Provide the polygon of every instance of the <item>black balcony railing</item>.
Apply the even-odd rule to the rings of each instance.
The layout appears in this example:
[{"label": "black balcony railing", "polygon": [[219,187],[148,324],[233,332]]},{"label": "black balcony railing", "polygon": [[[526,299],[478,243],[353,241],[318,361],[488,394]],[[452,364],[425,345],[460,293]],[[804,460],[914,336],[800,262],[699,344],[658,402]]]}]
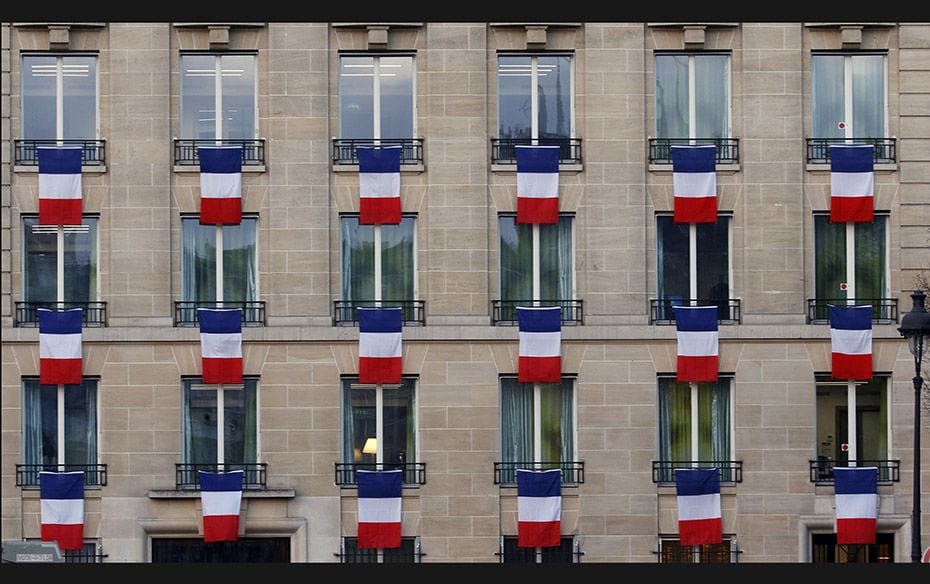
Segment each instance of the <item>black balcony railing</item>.
[{"label": "black balcony railing", "polygon": [[741,300],[737,298],[729,299],[697,299],[691,304],[688,299],[672,298],[663,298],[661,299],[650,299],[650,309],[649,324],[655,324],[659,325],[675,323],[674,306],[717,306],[717,317],[718,323],[741,323]]},{"label": "black balcony railing", "polygon": [[176,490],[199,490],[200,486],[199,477],[199,471],[218,473],[243,470],[243,490],[264,490],[267,485],[267,463],[176,463]]},{"label": "black balcony railing", "polygon": [[834,481],[833,471],[834,467],[878,467],[878,482],[883,483],[900,482],[900,460],[855,460],[851,461],[843,460],[833,460],[821,455],[817,460],[809,460],[810,474],[810,481],[816,483],[830,483]]},{"label": "black balcony railing", "polygon": [[503,487],[517,487],[517,469],[539,470],[561,469],[561,485],[575,485],[584,483],[584,461],[543,461],[541,462],[494,462],[494,483]]},{"label": "black balcony railing", "polygon": [[426,462],[411,462],[379,463],[369,462],[371,463],[335,463],[335,484],[342,487],[350,487],[357,486],[357,470],[364,470],[381,471],[388,470],[402,470],[403,484],[408,485],[426,485]]},{"label": "black balcony railing", "polygon": [[[898,322],[898,298],[858,298],[854,300],[854,304],[859,306],[872,305],[872,322],[886,324]],[[808,299],[807,324],[829,324],[829,305],[844,306],[850,305],[850,300],[845,298],[841,299],[827,298]]]},{"label": "black balcony railing", "polygon": [[735,164],[739,162],[739,138],[649,138],[649,164],[672,164],[672,146],[691,145],[716,145],[716,164]]},{"label": "black balcony railing", "polygon": [[685,460],[681,461],[661,461],[653,460],[652,465],[652,479],[654,483],[675,483],[675,477],[674,470],[680,468],[717,468],[720,473],[720,482],[725,483],[735,483],[742,482],[742,461],[721,460],[713,461],[700,460],[696,461]]},{"label": "black balcony railing", "polygon": [[357,151],[358,147],[378,147],[401,146],[401,151],[400,165],[414,165],[423,163],[423,148],[424,140],[420,138],[396,138],[361,139],[333,138],[333,165],[358,165]]},{"label": "black balcony railing", "polygon": [[15,305],[15,309],[13,327],[38,327],[38,309],[42,308],[54,310],[66,310],[78,308],[82,308],[82,327],[104,327],[108,325],[107,314],[107,302],[81,302],[31,301],[17,301]]},{"label": "black balcony railing", "polygon": [[559,164],[582,164],[581,138],[491,138],[492,155],[492,163],[506,165],[516,165],[516,154],[515,145],[559,146]]},{"label": "black balcony railing", "polygon": [[198,326],[199,322],[197,314],[197,308],[222,309],[233,309],[238,308],[242,310],[242,326],[265,326],[266,320],[265,301],[175,301],[174,326]]},{"label": "black balcony railing", "polygon": [[830,164],[830,145],[859,145],[872,144],[874,148],[874,164],[892,164],[896,162],[896,138],[891,138],[806,138],[806,154],[807,162],[811,164]]},{"label": "black balcony railing", "polygon": [[199,166],[200,162],[198,150],[200,146],[240,146],[242,150],[242,166],[263,166],[265,162],[265,139],[224,139],[220,140],[202,139],[174,139],[174,166]]},{"label": "black balcony railing", "polygon": [[518,325],[517,307],[561,307],[561,321],[563,325],[583,325],[583,300],[492,300],[491,323],[495,325]]},{"label": "black balcony railing", "polygon": [[358,326],[357,308],[364,307],[402,308],[402,317],[404,326],[417,325],[425,325],[425,300],[382,300],[378,301],[370,300],[335,300],[334,305],[333,326]]},{"label": "black balcony railing", "polygon": [[107,464],[17,464],[15,469],[16,475],[16,486],[28,489],[38,489],[40,484],[39,475],[40,471],[61,472],[67,472],[84,471],[84,485],[88,487],[101,487],[107,485]]},{"label": "black balcony railing", "polygon": [[15,166],[38,166],[37,148],[41,146],[79,147],[81,150],[82,166],[104,166],[106,162],[106,145],[105,140],[62,140],[46,139],[36,140],[32,139],[28,140],[14,140],[15,160]]}]

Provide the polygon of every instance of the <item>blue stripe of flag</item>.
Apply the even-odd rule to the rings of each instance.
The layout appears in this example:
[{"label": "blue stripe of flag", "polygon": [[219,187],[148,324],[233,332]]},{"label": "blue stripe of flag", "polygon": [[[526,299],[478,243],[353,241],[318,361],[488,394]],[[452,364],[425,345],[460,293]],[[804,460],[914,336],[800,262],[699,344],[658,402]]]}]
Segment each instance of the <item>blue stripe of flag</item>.
[{"label": "blue stripe of flag", "polygon": [[831,329],[848,330],[870,330],[872,327],[872,308],[870,305],[858,306],[842,306],[828,305],[828,312]]},{"label": "blue stripe of flag", "polygon": [[39,174],[81,174],[81,149],[76,147],[43,147],[41,146],[37,148],[38,170]]},{"label": "blue stripe of flag", "polygon": [[874,146],[870,144],[868,145],[830,145],[831,171],[836,172],[852,173],[859,172],[872,172],[874,168]]},{"label": "blue stripe of flag", "polygon": [[719,472],[715,467],[711,469],[675,469],[676,487],[676,494],[679,496],[684,496],[705,495],[719,493],[720,489]]},{"label": "blue stripe of flag", "polygon": [[39,325],[39,332],[45,334],[77,334],[81,333],[82,319],[82,309],[78,308],[61,311],[40,308],[37,310]]},{"label": "blue stripe of flag", "polygon": [[244,471],[238,470],[225,473],[211,473],[203,471],[198,471],[201,491],[212,492],[222,492],[243,491],[243,483]]},{"label": "blue stripe of flag", "polygon": [[357,155],[359,162],[359,172],[378,173],[383,173],[400,172],[401,146],[391,146],[389,147],[361,147],[357,148]]},{"label": "blue stripe of flag", "polygon": [[200,328],[200,332],[204,333],[219,334],[241,333],[241,309],[216,309],[198,308],[197,311]]},{"label": "blue stripe of flag", "polygon": [[402,308],[365,308],[359,307],[357,311],[360,332],[365,333],[397,333],[402,332],[402,325],[403,321],[402,312]]},{"label": "blue stripe of flag", "polygon": [[517,484],[519,497],[556,497],[561,496],[561,469],[553,469],[545,471],[532,471],[524,469],[517,469]]},{"label": "blue stripe of flag", "polygon": [[671,146],[671,152],[673,168],[673,172],[684,173],[698,173],[715,172],[716,166],[716,145],[702,145],[700,146]]},{"label": "blue stripe of flag", "polygon": [[84,471],[64,472],[56,472],[40,471],[40,499],[46,500],[83,499],[84,495]]},{"label": "blue stripe of flag", "polygon": [[243,149],[240,147],[213,147],[199,146],[200,171],[203,173],[218,174],[235,174],[241,172]]},{"label": "blue stripe of flag", "polygon": [[396,498],[401,497],[402,489],[402,478],[401,469],[386,471],[375,471],[357,470],[358,498]]},{"label": "blue stripe of flag", "polygon": [[718,331],[717,306],[700,307],[678,306],[673,306],[677,329],[679,331],[699,332]]},{"label": "blue stripe of flag", "polygon": [[834,467],[834,474],[835,494],[873,494],[877,493],[877,467]]},{"label": "blue stripe of flag", "polygon": [[538,146],[516,145],[515,152],[518,173],[557,173],[559,169],[559,146]]},{"label": "blue stripe of flag", "polygon": [[557,332],[561,331],[561,307],[556,307],[536,308],[516,307],[520,332],[534,332],[538,333]]}]

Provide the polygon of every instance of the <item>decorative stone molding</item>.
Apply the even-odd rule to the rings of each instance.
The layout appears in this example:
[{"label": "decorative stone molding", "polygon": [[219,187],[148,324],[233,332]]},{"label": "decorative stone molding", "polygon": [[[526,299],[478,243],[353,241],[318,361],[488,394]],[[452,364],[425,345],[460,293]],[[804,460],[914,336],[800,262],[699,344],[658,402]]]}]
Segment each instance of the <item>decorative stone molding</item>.
[{"label": "decorative stone molding", "polygon": [[702,25],[684,25],[683,30],[684,48],[694,50],[703,49],[705,41],[705,34],[706,26]]},{"label": "decorative stone molding", "polygon": [[49,50],[68,50],[70,47],[70,26],[66,25],[50,25],[48,26],[49,36]]},{"label": "decorative stone molding", "polygon": [[388,43],[388,36],[389,26],[385,25],[367,25],[368,39],[368,48],[371,50],[387,48]]},{"label": "decorative stone molding", "polygon": [[229,44],[229,35],[230,27],[228,26],[208,26],[209,36],[209,45],[211,50],[220,49],[227,49]]},{"label": "decorative stone molding", "polygon": [[863,26],[845,25],[840,27],[841,35],[841,42],[844,49],[858,48],[862,42],[862,34]]},{"label": "decorative stone molding", "polygon": [[528,25],[525,27],[526,33],[526,49],[544,49],[547,42],[547,25]]}]

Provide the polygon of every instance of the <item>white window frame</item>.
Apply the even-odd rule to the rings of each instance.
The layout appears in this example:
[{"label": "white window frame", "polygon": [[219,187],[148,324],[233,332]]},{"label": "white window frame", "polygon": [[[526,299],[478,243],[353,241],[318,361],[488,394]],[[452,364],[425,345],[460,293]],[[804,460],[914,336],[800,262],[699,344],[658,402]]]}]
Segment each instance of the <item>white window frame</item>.
[{"label": "white window frame", "polygon": [[[253,94],[253,112],[254,126],[251,139],[259,139],[259,120],[258,97],[259,89],[258,66],[258,55],[253,52],[236,52],[222,53],[193,51],[191,52],[182,52],[179,60],[186,56],[214,56],[214,90],[215,126],[214,139],[219,143],[226,139],[222,138],[223,130],[223,117],[222,58],[226,56],[252,56],[253,76],[255,80],[255,86]],[[180,93],[184,83],[179,83],[178,94],[178,100],[179,110],[184,98]],[[184,66],[179,66],[181,77],[185,74]]]},{"label": "white window frame", "polygon": [[[533,384],[533,422],[534,426],[533,445],[533,462],[555,462],[542,460],[542,420],[541,405],[542,383],[537,382]],[[561,460],[558,462],[572,462],[577,460],[579,447],[578,442],[577,406],[578,400],[578,376],[562,374],[559,382],[560,386],[565,380],[571,380],[572,384],[572,439],[573,449],[568,460]],[[505,379],[513,379],[516,383],[517,375],[500,375],[499,382],[499,394],[502,390],[501,382]]]},{"label": "white window frame", "polygon": [[[689,224],[689,302],[693,307],[697,305],[698,272],[697,229],[699,225],[693,222]],[[727,253],[728,287],[728,298],[734,298],[733,283],[733,214],[729,212],[717,212],[718,219],[725,216],[728,220],[727,225],[728,249]],[[658,266],[658,260],[663,251],[658,246],[658,217],[671,217],[672,213],[660,212],[656,214],[657,245],[656,250],[656,290],[658,290],[660,273]]]},{"label": "white window frame", "polygon": [[[383,426],[384,418],[384,392],[398,388],[401,384],[363,384],[358,382],[358,375],[351,375],[340,378],[340,392],[351,391],[355,389],[375,389],[375,412],[376,416],[375,437],[377,446],[375,463],[383,464],[383,438],[384,430]],[[413,434],[416,459],[412,460],[406,460],[405,463],[416,463],[421,456],[420,443],[420,418],[418,398],[419,394],[419,378],[414,375],[402,375],[402,381],[412,381],[413,391],[411,408],[413,412]],[[340,433],[345,434],[346,415],[352,417],[352,412],[345,411],[346,396],[342,394],[340,400],[342,411],[342,417],[340,421]],[[345,435],[340,435],[340,445],[345,445]],[[344,452],[341,457],[344,462],[348,459],[348,453]]]},{"label": "white window frame", "polygon": [[[38,53],[22,53],[21,58],[21,77],[25,72],[26,57],[51,56],[56,57],[56,130],[55,141],[64,141],[64,85],[63,81],[64,57],[93,57],[96,61],[95,68],[95,137],[87,139],[100,140],[100,108],[99,55],[95,53],[60,53],[56,54]],[[21,111],[20,130],[22,136],[26,130],[24,126],[26,116],[22,113],[26,111],[26,94],[21,90],[20,103]]]},{"label": "white window frame", "polygon": [[[538,72],[538,57],[569,57],[569,74],[570,126],[569,139],[576,138],[575,109],[575,56],[573,52],[531,53],[522,53],[498,52],[496,61],[498,88],[499,86],[500,68],[499,57],[530,57],[530,79],[531,91],[530,95],[531,109],[531,139],[535,141],[539,138],[538,133],[539,129]],[[500,120],[500,105],[498,100],[497,117],[497,133],[499,138]]]},{"label": "white window frame", "polygon": [[[699,382],[688,382],[690,389],[690,427],[691,461],[699,461],[699,436],[700,424],[698,399],[699,393]],[[736,447],[734,380],[733,375],[720,375],[717,382],[726,381],[728,385],[729,399],[728,397],[729,437],[730,451],[727,455],[727,460],[733,460]],[[659,381],[665,379],[676,382],[675,376],[659,375],[657,379],[657,390],[661,392]],[[658,435],[661,436],[663,430],[661,426],[661,417],[657,422]],[[658,439],[657,447],[661,446]]]},{"label": "white window frame", "polygon": [[[101,290],[100,267],[101,263],[100,246],[100,217],[96,214],[84,213],[82,217],[82,224],[70,226],[38,225],[38,215],[28,214],[21,215],[20,226],[22,236],[20,264],[21,274],[26,274],[27,268],[28,256],[26,252],[26,238],[33,234],[57,234],[56,263],[56,270],[57,302],[66,302],[64,287],[64,234],[89,233],[89,225],[83,223],[83,218],[94,218],[97,222],[93,244],[96,261],[96,282],[95,299],[91,302],[101,302]],[[28,231],[23,220],[27,218],[36,218],[36,224]],[[22,277],[21,282],[22,298],[26,298],[26,278]]]},{"label": "white window frame", "polygon": [[[856,222],[845,222],[845,241],[846,271],[845,278],[847,302],[854,305],[856,300],[855,263],[856,265],[855,230]],[[885,288],[882,293],[882,299],[891,297],[890,287],[891,283],[890,256],[891,252],[890,225],[890,213],[877,211],[874,214],[875,218],[883,217],[885,222],[885,241],[884,274]],[[811,298],[817,298],[816,283],[816,273],[811,283],[814,288],[811,294]],[[814,227],[812,251],[816,250],[816,242],[817,234],[816,227]],[[814,211],[815,216],[829,215],[829,211]],[[816,270],[816,263],[812,257],[812,265]]]},{"label": "white window frame", "polygon": [[[727,139],[733,136],[732,96],[732,53],[725,51],[710,51],[701,53],[689,52],[657,52],[654,57],[667,56],[688,56],[688,139],[693,140],[706,137],[696,135],[696,79],[695,75],[696,69],[695,57],[714,55],[727,57],[726,74],[726,87],[728,100],[726,105],[727,127]],[[654,115],[654,126],[658,121],[658,116]],[[655,100],[658,99],[657,92],[654,87]],[[654,102],[654,106],[658,111],[658,103]],[[656,135],[658,135],[658,129],[654,128]]]},{"label": "white window frame", "polygon": [[[185,409],[190,405],[183,402],[183,393],[186,382],[189,382],[189,391],[216,391],[217,427],[217,458],[216,463],[221,465],[225,463],[225,391],[245,391],[245,383],[237,384],[204,384],[201,377],[191,378],[183,377],[181,385],[182,394],[181,415],[181,428],[184,428]],[[255,453],[256,461],[261,460],[261,397],[260,378],[246,375],[247,379],[255,382],[255,414],[256,420]],[[191,436],[185,436],[182,430],[182,439],[188,440]],[[181,448],[182,454],[186,449],[186,445],[182,444]],[[188,464],[195,464],[194,461],[184,460]]]},{"label": "white window frame", "polygon": [[883,56],[883,76],[884,104],[883,115],[884,137],[889,137],[889,102],[888,75],[888,54],[884,52],[868,52],[856,53],[829,51],[816,51],[811,54],[812,62],[815,56],[842,56],[844,60],[844,71],[843,75],[844,83],[844,138],[851,141],[855,136],[855,128],[852,127],[853,111],[852,68],[852,59],[861,56]]},{"label": "white window frame", "polygon": [[[382,270],[383,266],[382,251],[382,231],[383,225],[375,224],[374,229],[373,243],[374,249],[374,272],[372,276],[374,280],[374,301],[378,303],[383,300],[382,295]],[[402,218],[409,218],[413,219],[412,238],[412,258],[413,298],[406,300],[415,300],[419,298],[418,283],[418,254],[417,245],[418,235],[417,231],[418,215],[411,213],[403,213]],[[340,214],[340,223],[343,218],[353,218],[359,219],[359,214],[355,213]],[[340,229],[340,248],[341,250],[344,232]],[[340,269],[345,263],[345,258],[340,258]],[[340,289],[340,297],[344,291]],[[351,300],[347,298],[343,300]]]},{"label": "white window frame", "polygon": [[[58,384],[56,389],[57,439],[57,458],[57,465],[71,464],[65,459],[66,448],[65,415],[65,384]],[[97,448],[94,454],[94,464],[100,464],[101,454],[101,429],[102,425],[101,414],[100,378],[95,376],[82,376],[82,382],[95,381],[96,439]],[[27,379],[34,382],[37,386],[42,387],[37,377],[36,377]],[[22,430],[25,434],[25,412],[23,412],[23,425]],[[24,464],[37,464],[28,460],[23,459]],[[21,381],[22,391],[25,392],[25,386]],[[25,449],[22,454],[25,458]]]},{"label": "white window frame", "polygon": [[[532,223],[532,237],[531,242],[533,255],[532,260],[532,298],[527,300],[541,300],[540,237],[541,224]],[[560,222],[564,216],[571,219],[571,265],[570,269],[571,281],[570,297],[561,300],[573,300],[577,299],[576,244],[576,216],[572,213],[558,213]],[[499,294],[503,293],[503,283],[501,279],[503,272],[503,260],[501,253],[500,227],[498,227],[498,256],[499,260],[498,281]],[[498,226],[500,226],[500,220],[505,217],[513,217],[516,222],[516,213],[500,213],[498,217]]]},{"label": "white window frame", "polygon": [[[218,223],[215,227],[215,276],[216,302],[224,302],[224,261],[223,257],[224,251],[223,231],[224,225]],[[243,213],[242,219],[255,219],[255,264],[254,268],[255,280],[255,299],[261,298],[259,263],[260,253],[259,243],[260,237],[259,214]],[[199,214],[189,215],[185,214],[181,216],[181,229],[182,233],[181,254],[184,255],[183,226],[184,222],[197,219]],[[183,271],[183,260],[180,267]],[[182,282],[184,276],[181,274]]]},{"label": "white window frame", "polygon": [[[859,387],[866,382],[850,380],[836,380],[817,377],[814,382],[815,388],[815,421],[817,417],[816,409],[818,400],[816,393],[817,388],[823,386],[846,387],[847,425],[848,446],[848,460],[858,460],[858,444],[856,439],[858,435],[857,420],[857,396]],[[891,375],[874,374],[872,381],[879,377],[884,381],[885,391],[885,401],[882,405],[886,413],[886,450],[884,454],[885,460],[891,460],[893,418],[891,380]],[[818,455],[820,451],[816,443],[817,436],[815,431],[815,440],[814,451]]]},{"label": "white window frame", "polygon": [[[411,128],[412,134],[411,138],[417,137],[417,62],[416,53],[401,52],[397,53],[363,53],[347,52],[339,54],[339,68],[341,72],[343,57],[373,57],[373,76],[372,95],[373,135],[376,145],[381,138],[381,102],[380,61],[382,57],[411,57],[412,124]],[[342,113],[340,109],[340,135],[342,130]]]}]

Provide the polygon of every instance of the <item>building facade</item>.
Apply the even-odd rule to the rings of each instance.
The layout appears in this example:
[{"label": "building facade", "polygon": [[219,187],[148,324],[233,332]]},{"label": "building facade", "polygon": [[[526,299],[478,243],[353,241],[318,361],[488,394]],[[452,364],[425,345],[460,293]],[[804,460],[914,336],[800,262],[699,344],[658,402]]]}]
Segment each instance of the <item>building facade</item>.
[{"label": "building facade", "polygon": [[[38,469],[63,465],[85,471],[85,551],[72,561],[150,562],[239,558],[294,562],[403,561],[735,562],[910,561],[913,461],[913,359],[896,327],[930,271],[930,23],[544,23],[447,22],[25,23],[2,23],[2,198],[0,316],[2,327],[2,539],[39,539]],[[358,549],[356,470],[374,465],[404,469],[402,548],[381,553]],[[83,223],[59,233],[38,226],[37,146],[53,142],[82,148]],[[561,548],[518,549],[514,470],[529,463],[562,469]],[[723,545],[679,547],[674,467],[698,463],[720,467]],[[878,540],[875,546],[836,546],[832,469],[850,462],[879,466]],[[379,303],[403,308],[403,383],[384,387],[358,384],[358,307]],[[562,307],[562,382],[535,385],[517,383],[518,332],[514,308],[529,302]],[[83,307],[83,384],[57,387],[39,384],[37,307]],[[720,377],[716,383],[677,383],[674,304],[684,298],[718,306]],[[874,220],[866,223],[830,223],[830,145],[851,141],[874,144]],[[200,225],[198,145],[242,145],[242,224],[218,229]],[[718,218],[711,224],[674,224],[671,145],[715,144]],[[533,226],[517,223],[515,146],[532,143],[559,146],[559,223]],[[401,145],[402,222],[377,228],[359,224],[359,145]],[[203,384],[196,308],[242,307],[244,382],[234,387]],[[849,302],[873,306],[873,379],[855,384],[832,379],[828,304]],[[245,468],[239,543],[219,551],[204,545],[196,470]],[[923,451],[924,508],[930,507],[930,450]]]}]

